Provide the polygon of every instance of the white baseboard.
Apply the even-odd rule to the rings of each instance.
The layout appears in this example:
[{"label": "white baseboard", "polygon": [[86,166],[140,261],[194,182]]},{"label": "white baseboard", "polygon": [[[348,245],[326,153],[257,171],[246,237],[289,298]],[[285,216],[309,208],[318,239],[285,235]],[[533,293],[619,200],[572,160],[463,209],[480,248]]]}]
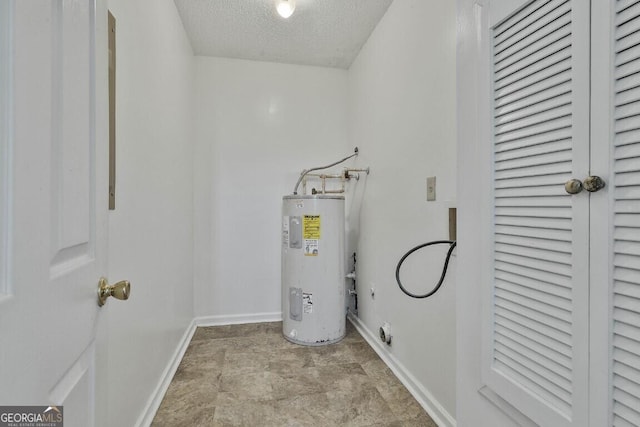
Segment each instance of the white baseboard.
[{"label": "white baseboard", "polygon": [[270,313],[242,314],[226,315],[204,316],[195,318],[196,326],[215,326],[235,324],[258,323],[282,321],[282,312],[272,312]]},{"label": "white baseboard", "polygon": [[372,332],[361,322],[359,318],[349,314],[348,318],[357,330],[398,378],[439,427],[456,427],[456,420],[434,397],[396,358],[385,349],[377,334]]},{"label": "white baseboard", "polygon": [[149,427],[151,424],[168,388],[179,365],[196,330],[196,321],[194,318],[190,323],[182,337],[173,355],[161,376],[159,381],[155,389],[151,395],[141,415],[135,425],[138,427]]}]

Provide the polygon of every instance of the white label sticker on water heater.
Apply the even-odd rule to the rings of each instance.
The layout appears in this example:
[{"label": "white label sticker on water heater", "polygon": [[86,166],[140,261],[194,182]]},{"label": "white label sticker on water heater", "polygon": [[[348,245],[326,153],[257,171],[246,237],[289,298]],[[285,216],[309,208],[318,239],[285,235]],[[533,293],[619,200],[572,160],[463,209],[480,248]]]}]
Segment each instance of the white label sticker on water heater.
[{"label": "white label sticker on water heater", "polygon": [[313,312],[313,307],[312,294],[310,293],[303,293],[302,297],[303,307],[303,313],[306,314],[312,314]]},{"label": "white label sticker on water heater", "polygon": [[283,216],[282,221],[282,242],[283,246],[288,247],[289,245],[289,216]]},{"label": "white label sticker on water heater", "polygon": [[307,256],[318,256],[319,250],[319,240],[317,239],[304,239],[304,255]]}]

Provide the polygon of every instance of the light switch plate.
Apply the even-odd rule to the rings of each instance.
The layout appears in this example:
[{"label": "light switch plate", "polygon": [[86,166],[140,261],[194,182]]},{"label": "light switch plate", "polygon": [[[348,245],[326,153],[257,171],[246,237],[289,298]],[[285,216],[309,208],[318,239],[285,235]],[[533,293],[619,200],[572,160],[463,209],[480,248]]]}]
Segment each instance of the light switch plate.
[{"label": "light switch plate", "polygon": [[427,177],[426,184],[427,182],[427,196],[426,200],[429,201],[435,201],[436,199],[436,178],[437,177],[433,176],[431,177]]}]

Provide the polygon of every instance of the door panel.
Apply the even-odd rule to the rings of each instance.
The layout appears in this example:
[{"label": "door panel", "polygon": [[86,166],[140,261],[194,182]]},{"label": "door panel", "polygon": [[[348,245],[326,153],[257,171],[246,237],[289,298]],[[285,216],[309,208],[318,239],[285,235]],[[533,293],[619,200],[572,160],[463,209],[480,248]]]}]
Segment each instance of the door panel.
[{"label": "door panel", "polygon": [[107,151],[106,136],[106,33],[96,36],[96,19],[106,19],[106,10],[92,1],[56,0],[44,2],[10,1],[13,54],[8,58],[12,68],[11,99],[3,102],[11,108],[11,164],[7,205],[12,217],[11,237],[8,249],[11,286],[9,296],[0,302],[0,393],[1,404],[30,405],[65,405],[65,425],[94,426],[95,364],[99,311],[96,294],[98,279],[106,274]]},{"label": "door panel", "polygon": [[557,0],[535,0],[526,2],[509,2],[512,11],[508,14],[502,2],[498,4],[500,17],[491,20],[497,23],[489,28],[487,51],[491,58],[490,67],[492,108],[490,112],[493,173],[492,178],[493,218],[489,308],[490,331],[485,338],[485,381],[490,388],[538,424],[549,426],[587,426],[588,391],[588,270],[575,260],[588,258],[588,195],[569,196],[564,189],[564,183],[574,177],[587,176],[589,156],[589,6],[583,1]]},{"label": "door panel", "polygon": [[640,199],[640,109],[640,79],[637,74],[640,70],[640,52],[638,48],[640,29],[640,4],[636,1],[592,2],[592,118],[591,174],[605,177],[607,185],[605,189],[591,195],[591,223],[590,228],[591,254],[591,372],[591,425],[634,426],[640,425],[640,322]]},{"label": "door panel", "polygon": [[94,396],[96,385],[96,372],[95,368],[96,362],[95,345],[91,344],[86,350],[63,375],[56,385],[49,394],[50,400],[64,406],[65,420],[65,426],[70,427],[80,427],[93,426],[96,418],[95,413],[95,402],[100,401],[97,399],[88,399],[89,396]]},{"label": "door panel", "polygon": [[614,51],[612,72],[613,82],[613,127],[612,172],[610,180],[611,223],[613,228],[610,243],[612,257],[610,310],[612,319],[610,336],[611,366],[611,423],[615,426],[640,426],[640,91],[640,3],[617,2],[615,7],[614,28]]},{"label": "door panel", "polygon": [[[491,203],[489,218],[493,218],[488,245],[492,247],[486,274],[489,279],[484,317],[490,325],[485,329],[483,358],[484,382],[497,394],[539,425],[640,426],[640,207],[640,0],[578,1],[535,0],[524,2],[498,0],[488,2],[484,53],[489,60],[488,80],[493,81],[490,94],[493,104],[485,116],[492,126],[486,132],[487,150],[492,150]],[[597,192],[565,195],[562,186],[567,179],[584,180],[589,174],[603,177],[607,187]]]},{"label": "door panel", "polygon": [[92,130],[93,100],[90,92],[91,62],[87,59],[91,56],[90,19],[89,3],[79,3],[67,1],[52,2],[53,27],[52,72],[52,146],[50,195],[51,199],[51,276],[56,277],[78,268],[94,259],[93,243],[95,232],[92,217],[95,196],[92,192],[93,156],[91,150],[93,139]]}]

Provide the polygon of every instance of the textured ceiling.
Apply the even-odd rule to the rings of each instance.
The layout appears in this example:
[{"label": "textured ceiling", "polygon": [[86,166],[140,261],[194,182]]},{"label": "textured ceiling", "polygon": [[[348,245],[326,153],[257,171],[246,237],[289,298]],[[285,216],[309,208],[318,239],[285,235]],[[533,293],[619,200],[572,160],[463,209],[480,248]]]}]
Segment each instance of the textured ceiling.
[{"label": "textured ceiling", "polygon": [[196,55],[236,58],[341,68],[348,68],[393,0],[298,0],[294,14],[288,19],[280,18],[275,9],[275,0],[174,0]]}]

